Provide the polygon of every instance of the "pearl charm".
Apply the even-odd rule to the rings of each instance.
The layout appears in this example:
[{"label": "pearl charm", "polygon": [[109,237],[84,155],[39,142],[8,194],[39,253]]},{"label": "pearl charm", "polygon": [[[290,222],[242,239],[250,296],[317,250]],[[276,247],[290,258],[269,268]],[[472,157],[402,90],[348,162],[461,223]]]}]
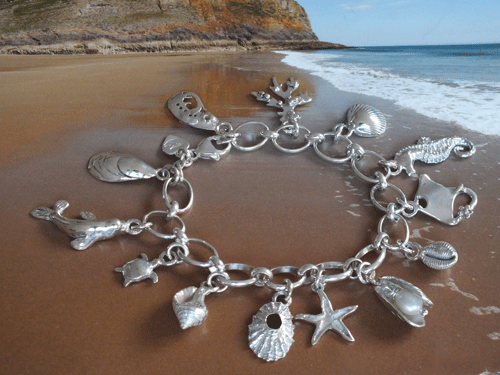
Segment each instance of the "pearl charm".
[{"label": "pearl charm", "polygon": [[423,302],[421,297],[402,289],[396,294],[395,299],[395,304],[399,307],[400,311],[407,315],[414,316],[422,313],[423,306]]}]

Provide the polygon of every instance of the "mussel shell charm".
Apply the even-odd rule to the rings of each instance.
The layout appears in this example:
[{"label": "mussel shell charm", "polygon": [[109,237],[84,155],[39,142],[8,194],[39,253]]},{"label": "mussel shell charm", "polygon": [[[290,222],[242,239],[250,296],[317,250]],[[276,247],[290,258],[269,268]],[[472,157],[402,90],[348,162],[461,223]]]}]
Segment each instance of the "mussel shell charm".
[{"label": "mussel shell charm", "polygon": [[198,288],[192,286],[184,289],[176,293],[173,300],[173,309],[179,321],[181,328],[184,329],[200,325],[204,322],[208,314],[208,310],[204,302],[205,297],[216,289],[215,288],[202,285]]},{"label": "mussel shell charm", "polygon": [[421,259],[423,263],[429,267],[434,269],[439,270],[447,269],[451,267],[456,263],[458,259],[458,254],[454,247],[447,242],[439,241],[431,244],[422,249],[419,253]]},{"label": "mussel shell charm", "polygon": [[352,124],[354,127],[354,133],[359,136],[366,137],[375,137],[383,134],[386,129],[386,120],[383,114],[375,108],[368,105],[361,104],[357,104],[349,107],[347,114],[347,120],[348,124]]},{"label": "mussel shell charm", "polygon": [[375,288],[377,295],[386,306],[397,316],[409,324],[415,327],[421,327],[425,326],[425,322],[424,318],[428,312],[423,306],[433,307],[433,304],[421,290],[410,283],[398,278],[389,276],[386,276],[379,279],[379,283]]},{"label": "mussel shell charm", "polygon": [[[280,302],[270,302],[261,307],[258,313],[253,316],[252,322],[249,326],[249,345],[253,352],[260,358],[268,362],[275,361],[284,357],[288,353],[289,349],[293,342],[294,328],[292,321],[293,318],[287,305]],[[268,321],[268,318],[274,322]]]},{"label": "mussel shell charm", "polygon": [[115,152],[105,152],[95,155],[89,160],[88,167],[89,172],[96,178],[102,181],[109,182],[121,182],[142,179],[148,179],[156,176],[156,169],[132,155]]}]

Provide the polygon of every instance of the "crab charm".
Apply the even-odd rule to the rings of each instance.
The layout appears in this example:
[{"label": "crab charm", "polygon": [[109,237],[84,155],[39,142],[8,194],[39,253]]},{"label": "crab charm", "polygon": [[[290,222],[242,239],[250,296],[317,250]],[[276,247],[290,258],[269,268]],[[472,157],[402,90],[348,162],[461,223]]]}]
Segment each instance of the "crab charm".
[{"label": "crab charm", "polygon": [[128,262],[122,267],[115,268],[115,272],[121,272],[124,278],[124,286],[127,287],[131,283],[138,282],[150,278],[155,284],[158,280],[158,277],[154,270],[160,263],[158,259],[149,262],[146,254],[142,253],[140,258],[134,259]]}]

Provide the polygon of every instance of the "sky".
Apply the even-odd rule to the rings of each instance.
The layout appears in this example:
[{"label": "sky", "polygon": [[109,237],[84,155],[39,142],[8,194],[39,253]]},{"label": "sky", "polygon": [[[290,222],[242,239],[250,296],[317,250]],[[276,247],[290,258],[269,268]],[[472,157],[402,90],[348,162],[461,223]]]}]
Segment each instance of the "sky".
[{"label": "sky", "polygon": [[360,1],[338,0],[297,0],[305,9],[310,19],[313,30],[320,40],[352,46],[378,46],[446,44],[492,43],[500,43],[500,0],[375,0]]}]

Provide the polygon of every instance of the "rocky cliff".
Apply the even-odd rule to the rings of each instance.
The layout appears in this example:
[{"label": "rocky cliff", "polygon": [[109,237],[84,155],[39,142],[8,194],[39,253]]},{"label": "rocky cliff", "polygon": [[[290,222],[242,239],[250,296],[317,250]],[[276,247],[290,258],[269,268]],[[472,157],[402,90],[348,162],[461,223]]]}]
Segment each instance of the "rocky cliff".
[{"label": "rocky cliff", "polygon": [[294,0],[0,0],[0,53],[109,53],[151,51],[280,49],[306,49],[333,48],[342,46],[319,42],[312,29],[305,10]]}]

